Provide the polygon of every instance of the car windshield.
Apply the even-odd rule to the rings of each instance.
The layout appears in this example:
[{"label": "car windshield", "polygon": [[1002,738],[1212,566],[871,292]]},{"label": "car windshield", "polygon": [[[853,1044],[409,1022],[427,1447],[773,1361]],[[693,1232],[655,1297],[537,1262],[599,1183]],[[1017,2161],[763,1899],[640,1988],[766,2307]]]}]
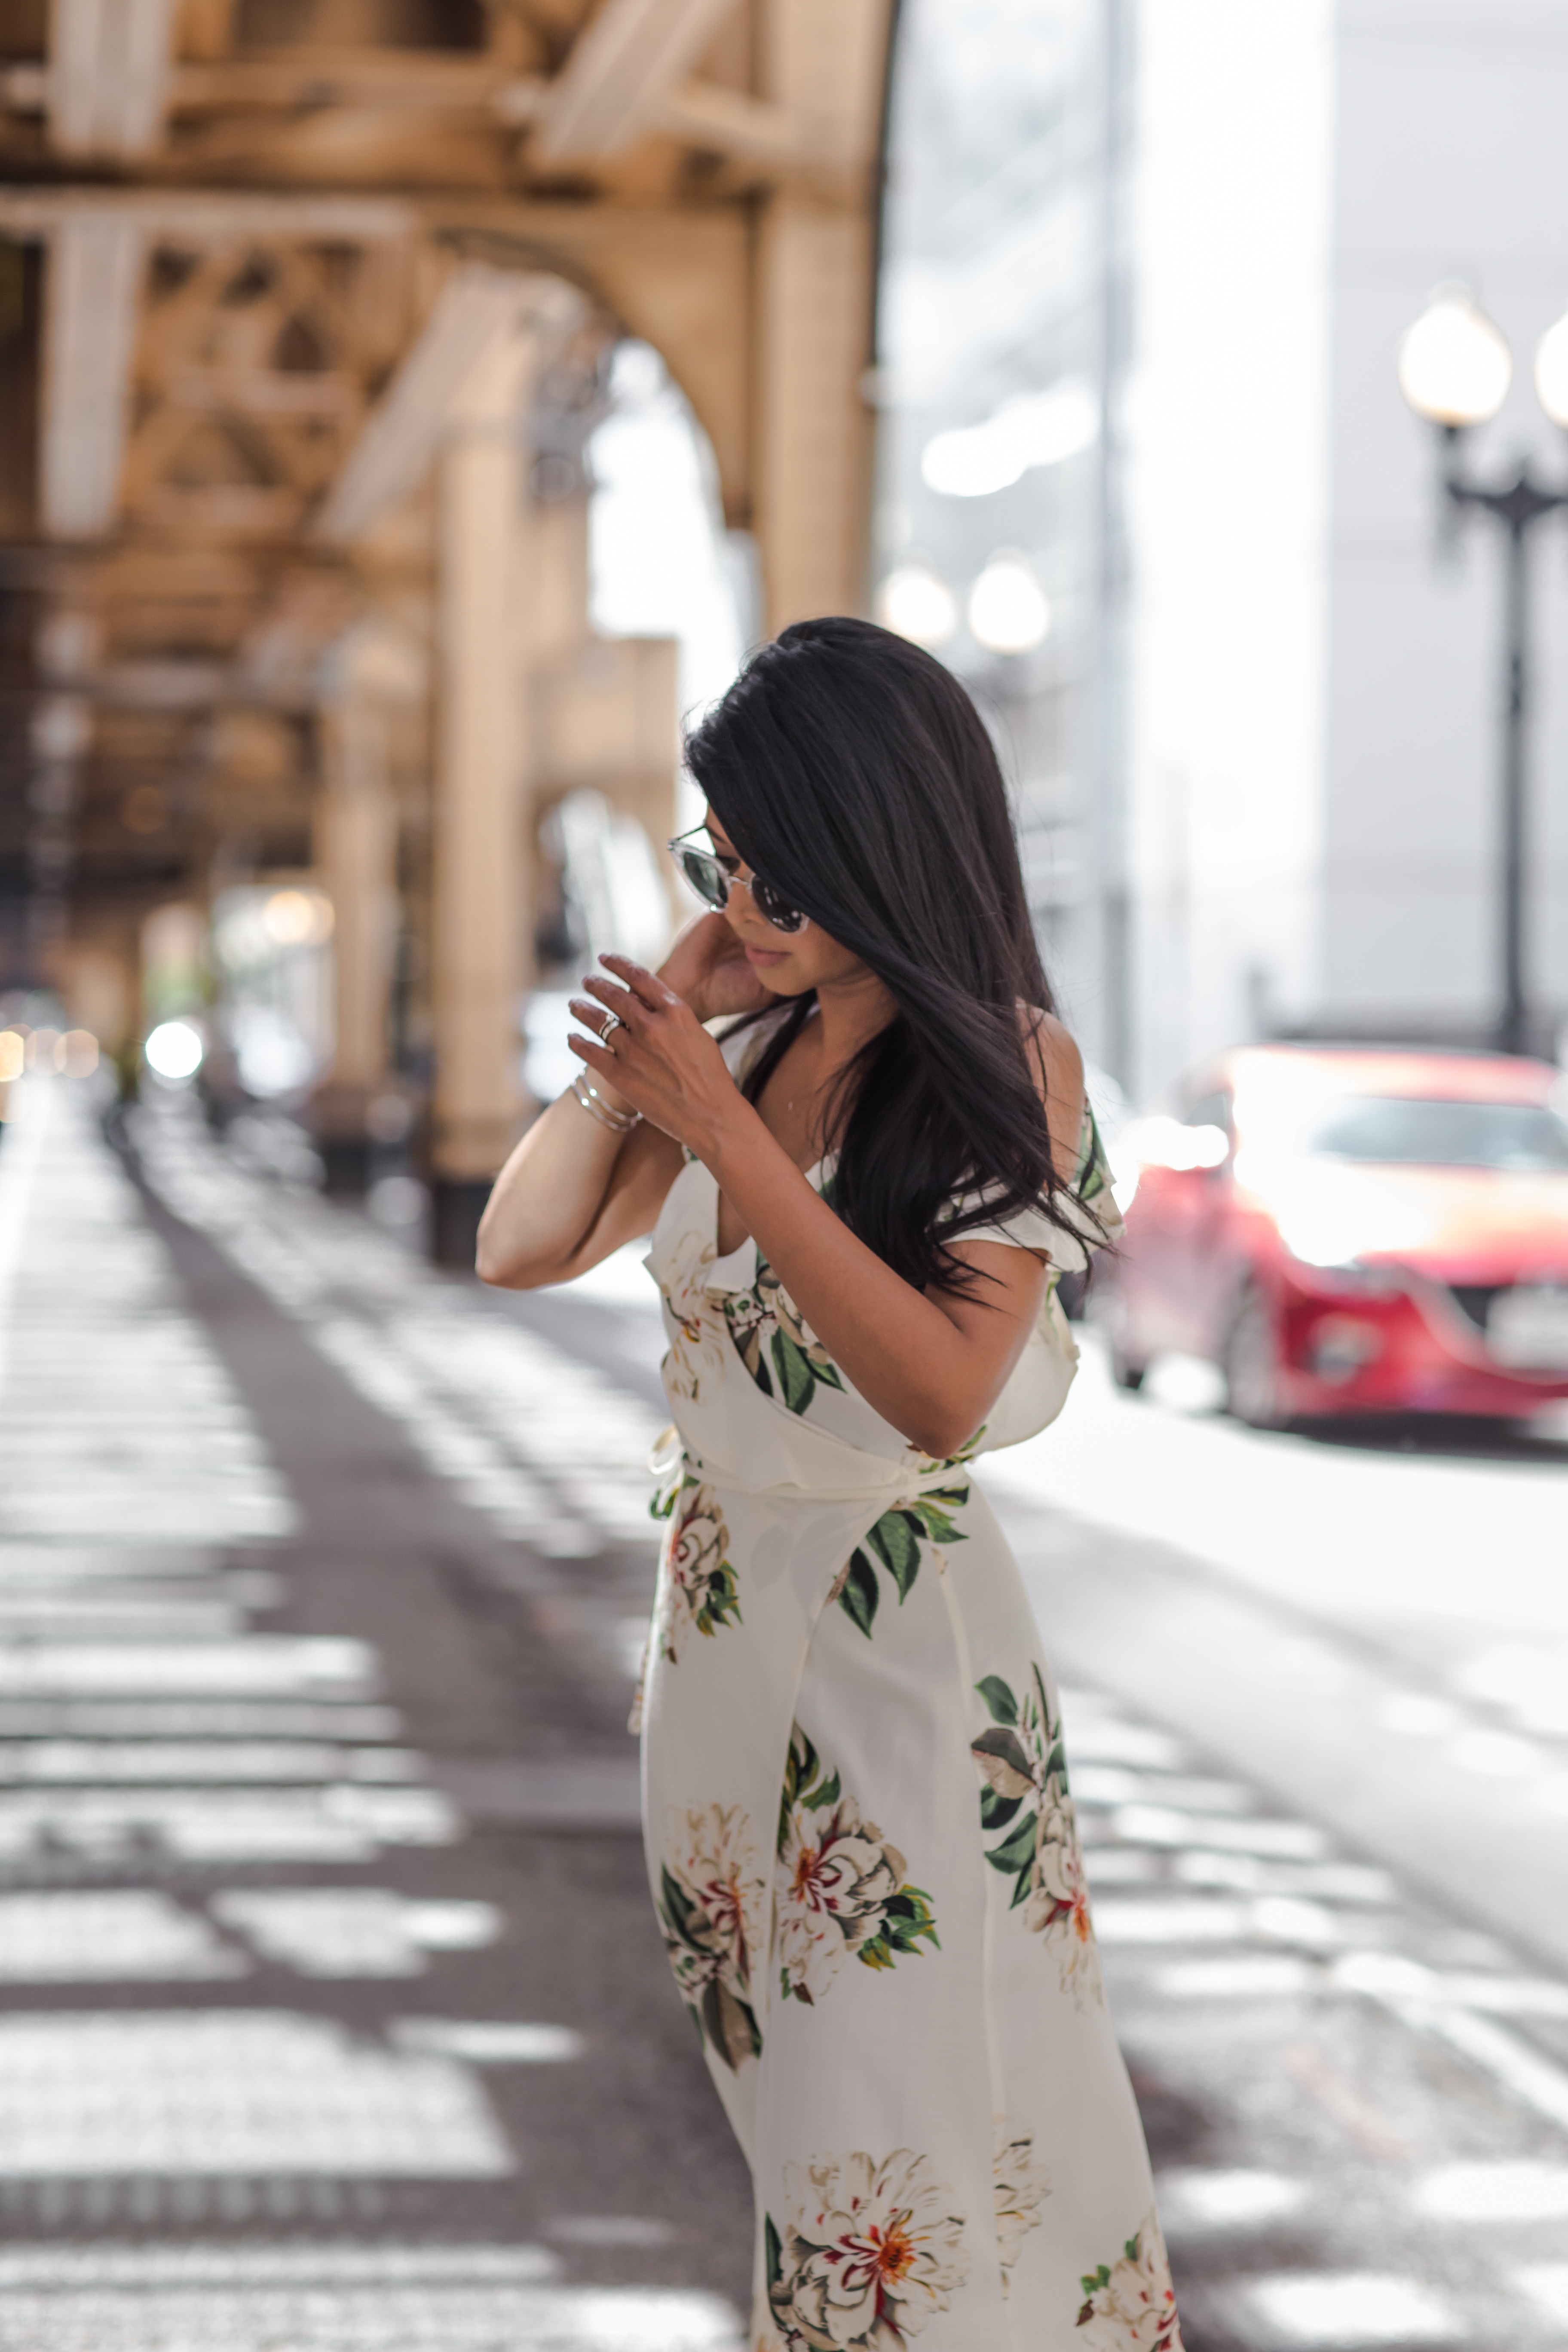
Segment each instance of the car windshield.
[{"label": "car windshield", "polygon": [[1321,1108],[1305,1137],[1306,1149],[1314,1154],[1366,1163],[1476,1167],[1527,1172],[1568,1171],[1568,1124],[1547,1107],[1481,1101],[1368,1096],[1338,1097]]}]

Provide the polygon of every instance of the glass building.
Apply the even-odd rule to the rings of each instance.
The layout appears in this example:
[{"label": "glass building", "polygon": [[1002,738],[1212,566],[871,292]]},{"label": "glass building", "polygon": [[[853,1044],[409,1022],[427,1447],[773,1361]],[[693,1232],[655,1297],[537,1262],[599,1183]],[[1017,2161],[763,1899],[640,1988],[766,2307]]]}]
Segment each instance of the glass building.
[{"label": "glass building", "polygon": [[1125,858],[1121,837],[1123,573],[1117,493],[1116,388],[1124,347],[1118,125],[1127,68],[1117,0],[904,0],[892,72],[876,388],[881,423],[872,552],[878,616],[931,647],[973,690],[994,730],[1016,803],[1029,894],[1054,986],[1090,1058],[1121,1076],[1127,1058]]}]

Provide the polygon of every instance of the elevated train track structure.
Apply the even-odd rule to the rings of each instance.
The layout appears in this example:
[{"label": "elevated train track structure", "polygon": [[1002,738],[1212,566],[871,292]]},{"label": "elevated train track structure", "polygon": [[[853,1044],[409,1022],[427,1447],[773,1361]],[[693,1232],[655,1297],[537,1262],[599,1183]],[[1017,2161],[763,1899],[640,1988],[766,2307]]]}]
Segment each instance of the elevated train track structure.
[{"label": "elevated train track structure", "polygon": [[0,28],[0,822],[1,982],[50,982],[101,1033],[137,1030],[140,926],[163,903],[202,904],[227,877],[310,872],[334,906],[335,1060],[312,1105],[322,1142],[351,1163],[392,1077],[394,988],[419,1041],[439,1244],[460,1256],[480,1193],[520,1123],[516,1007],[531,979],[540,814],[584,783],[659,837],[671,808],[679,724],[673,644],[595,641],[588,616],[584,436],[603,411],[606,352],[627,333],[655,346],[710,442],[726,524],[755,536],[764,627],[860,603],[871,425],[866,404],[890,0],[16,0]]}]

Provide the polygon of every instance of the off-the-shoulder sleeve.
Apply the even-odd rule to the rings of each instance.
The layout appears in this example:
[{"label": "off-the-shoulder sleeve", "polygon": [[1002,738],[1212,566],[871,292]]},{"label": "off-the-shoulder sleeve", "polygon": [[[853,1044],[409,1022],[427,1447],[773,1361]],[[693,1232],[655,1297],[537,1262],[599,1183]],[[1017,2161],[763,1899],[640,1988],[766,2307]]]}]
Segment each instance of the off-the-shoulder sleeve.
[{"label": "off-the-shoulder sleeve", "polygon": [[[1048,1217],[1040,1208],[1024,1208],[1005,1220],[968,1226],[956,1239],[963,1242],[990,1242],[1028,1249],[1043,1255],[1061,1273],[1086,1271],[1091,1252],[1117,1239],[1122,1224],[1110,1187],[1110,1176],[1093,1117],[1086,1103],[1079,1161],[1072,1187],[1057,1197],[1058,1217]],[[954,1197],[950,1214],[956,1216],[985,1204],[986,1192],[976,1189]]]}]

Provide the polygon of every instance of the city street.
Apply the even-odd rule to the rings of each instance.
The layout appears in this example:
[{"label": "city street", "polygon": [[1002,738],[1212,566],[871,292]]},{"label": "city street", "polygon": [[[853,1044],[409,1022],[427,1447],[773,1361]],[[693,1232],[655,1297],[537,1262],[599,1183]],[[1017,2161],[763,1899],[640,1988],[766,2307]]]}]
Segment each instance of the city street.
[{"label": "city street", "polygon": [[[88,1082],[35,1078],[16,1090],[0,1149],[0,1370],[8,1443],[0,1549],[0,2352],[741,2352],[750,2258],[750,2192],[668,1974],[641,1872],[635,1747],[625,1729],[654,1572],[645,1458],[663,1423],[652,1290],[629,1253],[565,1295],[507,1297],[427,1269],[401,1240],[290,1179],[260,1121],[217,1143],[178,1089],[108,1118]],[[1081,1381],[1059,1424],[982,1472],[1012,1535],[1063,1684],[1069,1758],[1114,2004],[1152,2142],[1191,2352],[1568,2346],[1568,1427],[1485,1438],[1258,1435],[1218,1417],[1198,1367],[1168,1366],[1136,1400],[1112,1389],[1089,1334]]]}]

